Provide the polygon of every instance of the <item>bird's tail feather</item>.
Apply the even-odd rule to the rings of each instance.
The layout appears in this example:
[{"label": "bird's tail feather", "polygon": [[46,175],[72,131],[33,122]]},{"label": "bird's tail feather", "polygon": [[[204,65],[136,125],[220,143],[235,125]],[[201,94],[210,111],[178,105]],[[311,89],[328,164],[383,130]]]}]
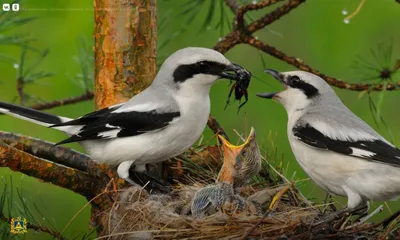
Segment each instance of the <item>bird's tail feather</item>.
[{"label": "bird's tail feather", "polygon": [[[0,113],[3,113],[9,115],[31,122],[44,126],[48,127],[55,124],[59,124],[65,122],[73,120],[69,118],[58,116],[28,108],[8,103],[0,102]],[[68,126],[62,127],[56,127],[54,128],[63,131],[67,133],[74,134],[69,130],[73,130]]]}]

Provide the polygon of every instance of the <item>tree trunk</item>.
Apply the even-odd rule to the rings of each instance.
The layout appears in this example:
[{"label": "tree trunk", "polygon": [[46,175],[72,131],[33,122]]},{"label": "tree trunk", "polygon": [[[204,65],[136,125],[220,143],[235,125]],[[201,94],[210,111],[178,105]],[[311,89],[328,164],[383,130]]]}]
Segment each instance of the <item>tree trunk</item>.
[{"label": "tree trunk", "polygon": [[[101,109],[122,102],[126,101],[149,86],[156,75],[156,37],[157,31],[156,8],[156,0],[94,0],[95,22],[95,30],[94,34],[95,42],[95,87],[94,91],[95,103],[95,109]],[[106,209],[92,208],[92,217],[100,226],[97,232],[99,237],[106,234],[108,229],[103,228],[108,219],[102,219],[101,213]]]},{"label": "tree trunk", "polygon": [[95,14],[95,31],[94,35],[95,39],[95,88],[94,92],[96,109],[100,109],[112,105],[129,100],[134,95],[140,92],[150,85],[156,74],[156,37],[157,32],[156,9],[156,0],[94,0]]}]

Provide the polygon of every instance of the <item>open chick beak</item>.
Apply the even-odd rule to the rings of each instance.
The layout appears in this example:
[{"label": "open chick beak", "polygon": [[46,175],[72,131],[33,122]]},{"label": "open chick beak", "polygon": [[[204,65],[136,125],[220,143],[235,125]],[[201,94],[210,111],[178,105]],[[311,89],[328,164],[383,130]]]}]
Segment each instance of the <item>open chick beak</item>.
[{"label": "open chick beak", "polygon": [[230,142],[220,135],[218,135],[219,138],[222,144],[224,160],[222,167],[219,173],[218,180],[218,181],[223,182],[227,182],[233,184],[234,180],[234,176],[236,175],[236,171],[242,167],[240,162],[240,166],[238,166],[236,160],[238,156],[241,152],[243,148],[249,144],[253,144],[256,143],[255,132],[254,128],[252,127],[249,135],[246,140],[243,144],[237,146],[230,143]]},{"label": "open chick beak", "polygon": [[[272,69],[265,69],[264,71],[272,76],[280,82],[284,84],[284,75],[277,71]],[[280,93],[278,92],[265,92],[263,93],[258,93],[256,94],[258,97],[270,99],[274,98],[276,94]]]},{"label": "open chick beak", "polygon": [[227,154],[233,159],[237,158],[236,157],[245,146],[254,142],[255,141],[256,141],[255,135],[255,131],[253,127],[252,127],[249,135],[246,140],[243,144],[237,146],[232,144],[222,136],[220,135],[218,135],[219,138],[222,144],[224,155]]},{"label": "open chick beak", "polygon": [[220,77],[232,80],[239,81],[243,79],[249,78],[251,77],[251,73],[247,70],[239,65],[234,63],[232,63],[226,67],[220,74]]}]

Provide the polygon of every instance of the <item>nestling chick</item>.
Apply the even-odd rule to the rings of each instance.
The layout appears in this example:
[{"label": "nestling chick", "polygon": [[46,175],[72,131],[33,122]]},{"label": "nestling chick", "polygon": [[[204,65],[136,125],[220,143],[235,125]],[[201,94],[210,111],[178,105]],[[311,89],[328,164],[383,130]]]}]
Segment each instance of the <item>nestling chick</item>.
[{"label": "nestling chick", "polygon": [[222,142],[224,161],[215,184],[207,186],[197,191],[193,199],[191,207],[191,211],[193,215],[198,217],[213,210],[222,208],[225,202],[237,202],[238,208],[243,209],[245,206],[245,200],[240,196],[235,194],[235,189],[242,186],[247,183],[254,175],[258,173],[261,167],[261,156],[255,136],[254,128],[251,128],[251,131],[246,141],[242,145],[238,146],[233,145],[221,136],[218,136]]}]

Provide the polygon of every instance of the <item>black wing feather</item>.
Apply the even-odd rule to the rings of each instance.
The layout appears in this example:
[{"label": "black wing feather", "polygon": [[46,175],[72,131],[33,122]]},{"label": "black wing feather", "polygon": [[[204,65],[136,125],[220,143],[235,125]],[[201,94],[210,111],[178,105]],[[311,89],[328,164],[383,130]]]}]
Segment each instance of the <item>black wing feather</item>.
[{"label": "black wing feather", "polygon": [[[400,166],[400,150],[397,148],[392,146],[381,140],[377,139],[370,141],[347,141],[329,138],[308,124],[300,126],[295,126],[293,129],[293,133],[296,138],[301,141],[311,146],[322,149],[328,150],[342,154],[353,156],[368,160],[380,162],[393,165]],[[367,151],[372,154],[360,154],[352,149],[357,149]]]},{"label": "black wing feather", "polygon": [[113,137],[126,137],[139,135],[149,131],[159,130],[165,127],[175,118],[180,116],[180,112],[169,112],[161,113],[154,110],[143,112],[134,111],[126,112],[121,112],[115,113],[116,108],[106,108],[86,115],[80,118],[60,124],[54,125],[51,127],[78,125],[83,125],[79,133],[58,143],[56,145],[87,140],[101,139],[114,138],[106,134],[110,131],[117,131],[117,134]]}]

